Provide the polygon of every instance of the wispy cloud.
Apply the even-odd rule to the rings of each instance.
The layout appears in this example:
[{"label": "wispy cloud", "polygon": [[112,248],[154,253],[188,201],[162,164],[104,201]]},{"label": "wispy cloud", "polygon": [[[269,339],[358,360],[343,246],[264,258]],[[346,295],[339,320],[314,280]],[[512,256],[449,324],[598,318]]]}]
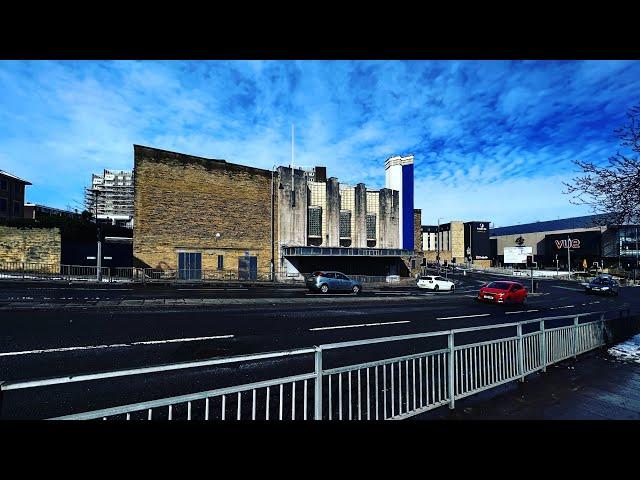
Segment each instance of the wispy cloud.
[{"label": "wispy cloud", "polygon": [[416,207],[423,209],[424,223],[435,222],[437,218],[494,220],[498,225],[585,214],[589,211],[570,205],[560,183],[574,175],[571,159],[604,161],[618,148],[612,131],[623,122],[626,109],[640,100],[640,63],[636,61],[523,61],[226,61],[222,62],[144,61],[0,62],[0,167],[35,183],[27,191],[28,200],[59,207],[74,206],[93,172],[106,168],[132,168],[134,143],[266,168],[290,162],[290,123],[296,124],[296,164],[328,166],[328,173],[347,183],[364,182],[373,187],[384,186],[383,161],[393,154],[414,153],[416,161]]}]

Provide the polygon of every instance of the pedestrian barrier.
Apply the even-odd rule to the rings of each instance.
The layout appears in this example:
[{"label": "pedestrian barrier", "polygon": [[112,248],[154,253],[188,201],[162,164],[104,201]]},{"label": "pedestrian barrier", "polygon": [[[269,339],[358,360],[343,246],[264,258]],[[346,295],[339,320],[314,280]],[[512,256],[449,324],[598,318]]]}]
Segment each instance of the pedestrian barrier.
[{"label": "pedestrian barrier", "polygon": [[[610,335],[607,324],[615,318],[605,318],[607,313],[616,313],[623,319],[623,311],[611,312],[597,312],[542,318],[518,322],[327,344],[294,350],[239,356],[50,379],[9,382],[0,385],[0,393],[71,383],[110,379],[221,365],[239,365],[258,361],[283,359],[288,362],[309,363],[306,369],[295,374],[165,398],[61,416],[53,419],[178,420],[226,420],[230,419],[273,420],[373,420],[404,419],[446,405],[453,410],[456,401],[512,381],[524,381],[526,376],[538,371],[546,371],[547,366],[603,346]],[[396,345],[404,354],[352,364],[328,366],[327,362],[336,363],[333,352],[355,355],[360,347],[365,349],[383,343],[386,347],[367,354],[376,356]],[[471,333],[493,337],[467,344],[464,339]],[[432,343],[427,347],[420,342]]]},{"label": "pedestrian barrier", "polygon": [[[207,269],[188,270],[124,267],[101,267],[101,275],[99,279],[97,266],[61,265],[27,263],[17,262],[0,263],[0,279],[27,280],[91,281],[114,282],[159,283],[190,282],[212,283],[231,282],[274,282],[271,270],[258,270],[253,272],[225,269],[227,270]],[[380,283],[391,283],[405,285],[414,283],[416,279],[404,277],[352,275],[349,277],[363,284]],[[284,270],[276,270],[274,274],[276,283],[282,283],[304,285],[305,279],[310,273],[294,273]]]}]

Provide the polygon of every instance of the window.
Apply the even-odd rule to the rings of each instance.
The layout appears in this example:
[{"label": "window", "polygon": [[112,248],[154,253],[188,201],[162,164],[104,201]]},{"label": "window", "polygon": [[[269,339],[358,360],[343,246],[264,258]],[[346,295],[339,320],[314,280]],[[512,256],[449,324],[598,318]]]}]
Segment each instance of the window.
[{"label": "window", "polygon": [[315,207],[309,207],[308,212],[308,237],[321,238],[322,234],[322,207],[313,206]]},{"label": "window", "polygon": [[219,270],[223,270],[224,268],[224,256],[222,255],[218,255],[217,258],[217,269]]},{"label": "window", "polygon": [[416,260],[414,259],[412,259],[411,263],[412,267],[410,268],[415,269],[416,267]]},{"label": "window", "polygon": [[366,214],[366,230],[367,240],[375,240],[376,238],[376,214]]},{"label": "window", "polygon": [[340,211],[339,226],[340,234],[340,238],[351,238],[351,211]]},{"label": "window", "polygon": [[0,178],[0,190],[7,190],[8,186],[8,184],[7,179],[3,178]]},{"label": "window", "polygon": [[0,198],[0,212],[6,212],[7,210],[7,200],[3,198]]},{"label": "window", "polygon": [[20,213],[20,202],[14,202],[13,209],[13,213],[17,215],[18,214]]},{"label": "window", "polygon": [[14,189],[15,195],[19,196],[21,191],[21,187],[19,183],[15,183],[14,185]]}]

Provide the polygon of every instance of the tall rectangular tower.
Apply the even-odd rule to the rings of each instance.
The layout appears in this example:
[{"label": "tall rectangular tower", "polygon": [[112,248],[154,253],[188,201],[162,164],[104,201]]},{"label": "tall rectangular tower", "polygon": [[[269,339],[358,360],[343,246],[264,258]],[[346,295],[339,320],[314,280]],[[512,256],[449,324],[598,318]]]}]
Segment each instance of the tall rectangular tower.
[{"label": "tall rectangular tower", "polygon": [[387,188],[399,191],[399,236],[401,248],[410,250],[414,250],[414,176],[413,172],[414,156],[410,155],[404,157],[400,156],[391,157],[385,161],[386,187]]}]

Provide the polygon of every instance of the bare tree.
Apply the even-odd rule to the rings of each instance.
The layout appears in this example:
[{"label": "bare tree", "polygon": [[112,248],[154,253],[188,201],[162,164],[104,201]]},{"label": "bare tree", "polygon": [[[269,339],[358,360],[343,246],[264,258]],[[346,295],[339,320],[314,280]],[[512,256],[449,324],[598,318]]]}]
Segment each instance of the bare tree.
[{"label": "bare tree", "polygon": [[619,151],[613,156],[608,159],[608,165],[601,167],[589,162],[578,160],[572,162],[582,170],[582,175],[573,178],[571,183],[563,183],[567,189],[564,193],[572,196],[571,203],[579,205],[590,205],[595,213],[602,213],[608,224],[631,224],[640,223],[640,103],[630,109],[627,113],[628,122],[615,132],[619,139],[623,152]]}]

